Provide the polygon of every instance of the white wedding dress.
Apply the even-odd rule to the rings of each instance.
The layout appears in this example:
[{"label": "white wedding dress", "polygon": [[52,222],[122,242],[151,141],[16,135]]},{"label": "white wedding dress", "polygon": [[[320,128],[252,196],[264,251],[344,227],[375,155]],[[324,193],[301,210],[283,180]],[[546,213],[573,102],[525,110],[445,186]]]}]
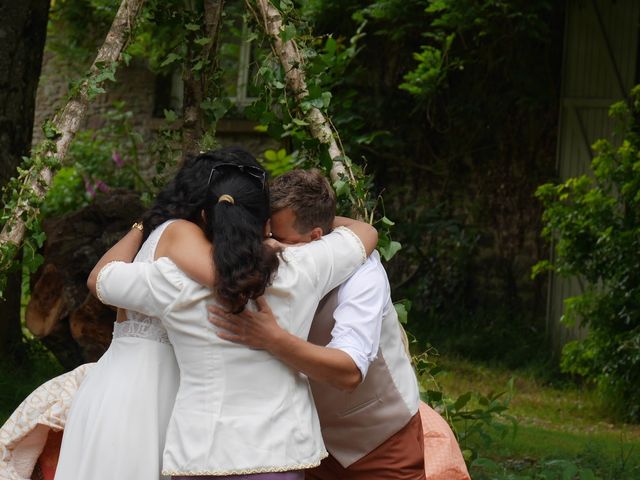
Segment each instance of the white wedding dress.
[{"label": "white wedding dress", "polygon": [[[73,400],[64,432],[59,460],[55,480],[157,480],[161,478],[162,458],[166,429],[172,410],[179,382],[179,373],[173,349],[160,320],[132,312],[127,312],[127,320],[114,325],[113,340],[106,352],[86,376]],[[153,262],[158,241],[169,221],[154,230],[138,252],[135,262]]]}]

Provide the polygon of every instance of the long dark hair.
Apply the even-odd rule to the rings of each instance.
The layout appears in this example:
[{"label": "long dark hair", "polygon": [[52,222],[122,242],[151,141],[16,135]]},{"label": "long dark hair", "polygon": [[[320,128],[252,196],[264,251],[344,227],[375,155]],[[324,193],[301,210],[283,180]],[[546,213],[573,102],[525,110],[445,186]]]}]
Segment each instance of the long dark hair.
[{"label": "long dark hair", "polygon": [[[206,152],[188,158],[171,182],[160,192],[151,208],[143,217],[145,239],[153,229],[170,219],[186,219],[199,225],[213,245],[213,259],[215,275],[214,289],[218,300],[233,312],[242,311],[249,299],[254,299],[263,294],[278,266],[278,256],[276,251],[263,243],[264,227],[270,216],[269,195],[266,173],[251,154],[238,147],[228,147]],[[231,196],[232,201],[218,201],[222,195]]]}]

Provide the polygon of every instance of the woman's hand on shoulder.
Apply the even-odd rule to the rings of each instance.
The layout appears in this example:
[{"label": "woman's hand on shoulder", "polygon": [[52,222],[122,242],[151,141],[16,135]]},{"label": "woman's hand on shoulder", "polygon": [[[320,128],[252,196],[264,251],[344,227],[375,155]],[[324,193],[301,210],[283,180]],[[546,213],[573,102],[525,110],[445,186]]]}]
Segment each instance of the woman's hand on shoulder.
[{"label": "woman's hand on shoulder", "polygon": [[167,227],[159,241],[156,251],[156,259],[160,257],[166,257],[173,261],[183,272],[193,280],[203,285],[212,288],[215,278],[213,265],[212,246],[201,228],[197,225],[189,221],[180,219],[173,222]]}]

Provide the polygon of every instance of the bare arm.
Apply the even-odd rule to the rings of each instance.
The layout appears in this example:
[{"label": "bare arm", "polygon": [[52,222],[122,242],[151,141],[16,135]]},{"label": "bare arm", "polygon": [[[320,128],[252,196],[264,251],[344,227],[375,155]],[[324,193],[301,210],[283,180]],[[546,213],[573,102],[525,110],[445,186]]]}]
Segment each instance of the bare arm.
[{"label": "bare arm", "polygon": [[[184,220],[175,220],[164,232],[158,244],[156,251],[156,258],[163,257],[168,257],[186,274],[194,280],[203,285],[211,287],[214,281],[214,275],[212,257],[212,248],[201,229],[191,222]],[[132,262],[141,244],[143,235],[140,230],[133,228],[115,245],[103,255],[91,272],[87,281],[87,285],[92,294],[96,295],[96,282],[100,270],[111,261],[122,261],[128,263]]]},{"label": "bare arm", "polygon": [[220,338],[252,347],[267,350],[278,359],[292,368],[301,372],[318,382],[327,384],[344,391],[352,391],[361,383],[362,377],[361,372],[348,354],[338,349],[319,346],[301,339],[284,330],[278,325],[275,317],[265,299],[261,296],[257,301],[259,309],[257,312],[245,311],[240,314],[231,314],[214,306],[208,307],[211,314],[209,318],[210,322],[223,330],[216,332]]},{"label": "bare arm", "polygon": [[141,231],[133,227],[125,236],[106,252],[98,262],[90,273],[87,282],[87,286],[93,295],[96,295],[96,284],[99,272],[104,266],[113,261],[118,261],[131,262],[139,249],[142,242],[143,235]]},{"label": "bare arm", "polygon": [[200,284],[211,288],[214,283],[214,271],[211,244],[200,227],[193,223],[185,220],[175,220],[164,232],[158,244],[156,251],[156,258],[167,257],[173,261],[177,267],[192,279]]},{"label": "bare arm", "polygon": [[364,246],[367,255],[370,255],[376,247],[378,239],[378,232],[373,226],[365,222],[345,217],[336,216],[333,225],[334,228],[341,226],[346,227],[353,231],[360,239]]}]

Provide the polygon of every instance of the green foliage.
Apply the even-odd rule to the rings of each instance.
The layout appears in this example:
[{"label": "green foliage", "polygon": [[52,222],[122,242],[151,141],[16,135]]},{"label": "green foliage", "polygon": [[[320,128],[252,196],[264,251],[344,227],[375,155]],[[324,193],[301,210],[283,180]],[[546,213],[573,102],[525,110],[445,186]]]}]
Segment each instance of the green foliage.
[{"label": "green foliage", "polygon": [[269,149],[264,152],[262,164],[269,171],[272,176],[278,176],[297,167],[299,163],[295,154],[288,154],[285,149],[280,149],[277,151]]},{"label": "green foliage", "polygon": [[69,167],[62,167],[58,172],[53,180],[52,185],[42,206],[42,214],[46,217],[55,216],[76,210],[88,204],[89,199],[87,197],[82,176],[74,166]]},{"label": "green foliage", "polygon": [[52,2],[49,18],[46,47],[70,67],[76,67],[76,72],[83,72],[95,57],[95,52],[102,43],[120,4],[120,0],[56,0]]},{"label": "green foliage", "polygon": [[319,168],[329,175],[334,161],[342,161],[349,173],[336,180],[333,185],[337,195],[339,212],[357,216],[376,224],[380,233],[379,249],[386,260],[391,259],[401,248],[400,243],[391,239],[390,228],[393,224],[379,207],[380,201],[371,194],[373,184],[371,176],[365,174],[363,166],[357,164],[348,156],[337,130],[332,130],[345,155],[332,161],[328,152],[328,145],[320,141],[311,134],[309,120],[307,116],[312,109],[319,109],[327,118],[331,118],[332,89],[336,87],[358,51],[358,42],[363,36],[364,20],[348,42],[330,37],[318,38],[310,33],[310,25],[296,17],[291,5],[285,1],[275,4],[283,13],[285,21],[281,37],[285,42],[294,38],[305,63],[299,66],[303,69],[309,94],[298,100],[287,91],[284,70],[273,56],[265,56],[256,74],[261,88],[260,97],[245,110],[246,115],[260,124],[260,129],[283,142],[294,160],[279,160],[270,152],[265,153],[266,161],[279,173],[295,166],[306,168]]},{"label": "green foliage", "polygon": [[[463,70],[468,65],[480,62],[482,57],[478,58],[460,54],[459,50],[452,51],[453,44],[468,41],[480,44],[485,37],[490,42],[507,31],[534,39],[543,39],[546,34],[546,26],[540,20],[541,14],[549,10],[552,3],[546,1],[530,2],[495,0],[434,0],[429,2],[425,9],[425,13],[430,20],[430,29],[422,35],[427,43],[421,46],[419,52],[414,53],[414,58],[417,62],[415,69],[406,73],[400,88],[423,100],[430,100],[447,86],[447,81],[454,70]],[[379,3],[393,4],[396,0],[387,0]]]},{"label": "green foliage", "polygon": [[355,0],[310,0],[301,7],[304,16],[325,39],[334,39],[339,48],[349,45],[349,39],[359,32],[355,54],[330,90],[332,95],[328,111],[350,156],[374,175],[373,191],[385,193],[384,213],[396,223],[393,240],[402,244],[403,250],[388,264],[395,295],[410,299],[414,306],[408,317],[408,328],[422,341],[475,358],[498,359],[520,365],[544,354],[544,280],[530,280],[530,268],[544,249],[539,237],[541,206],[531,199],[536,188],[554,175],[557,104],[555,93],[560,76],[563,6],[561,2],[525,2],[521,0],[374,0],[365,3]]},{"label": "green foliage", "polygon": [[526,472],[521,472],[515,473],[501,464],[486,458],[479,458],[472,463],[471,468],[474,480],[531,480],[535,479],[546,480],[605,480],[601,477],[596,475],[592,469],[579,466],[576,462],[567,460],[550,460],[542,462],[534,467],[528,468]]},{"label": "green foliage", "polygon": [[64,370],[52,354],[45,349],[39,341],[24,339],[26,353],[20,364],[16,365],[9,362],[4,357],[0,362],[0,424],[4,424],[5,421],[21,401],[25,398],[36,388],[44,382],[58,375],[62,374]]},{"label": "green foliage", "polygon": [[[39,209],[42,203],[42,199],[37,192],[47,187],[40,174],[47,169],[55,170],[59,162],[51,155],[55,150],[54,139],[59,135],[54,126],[47,122],[43,128],[46,138],[39,147],[33,153],[32,157],[23,157],[22,164],[18,167],[16,176],[11,178],[5,185],[2,192],[2,210],[0,214],[0,224],[5,228],[13,228],[17,219],[12,217],[15,211],[21,211],[21,218],[24,222],[25,229],[28,233],[22,243],[24,253],[23,260],[23,265],[29,272],[33,272],[41,265],[43,260],[39,252],[43,244],[45,236],[42,230],[39,215]],[[6,284],[6,272],[20,268],[20,262],[13,261],[19,250],[19,246],[10,241],[6,241],[0,247],[0,298],[3,297]]]},{"label": "green foliage", "polygon": [[82,131],[77,134],[65,160],[65,166],[57,174],[42,206],[43,216],[55,216],[70,212],[90,203],[97,194],[107,192],[113,188],[125,188],[140,191],[149,199],[155,189],[144,180],[139,153],[144,141],[132,126],[132,112],[127,111],[123,102],[118,102],[104,116],[105,122],[101,129],[94,130],[90,129]]},{"label": "green foliage", "polygon": [[476,392],[466,392],[456,398],[451,398],[444,394],[437,380],[438,375],[443,371],[435,364],[434,357],[438,354],[430,347],[424,352],[412,358],[416,369],[422,399],[441,414],[449,423],[456,435],[466,462],[470,463],[480,459],[481,451],[475,446],[481,444],[483,449],[490,450],[495,438],[503,438],[511,431],[514,436],[517,428],[517,421],[507,413],[512,398],[514,394],[513,379],[509,381],[506,390],[499,392],[492,392],[486,395]]},{"label": "green foliage", "polygon": [[563,276],[578,276],[582,281],[585,292],[566,301],[563,322],[572,324],[578,321],[590,328],[586,340],[568,343],[563,352],[562,366],[565,371],[580,375],[596,383],[604,394],[606,400],[628,419],[640,421],[640,86],[632,91],[629,103],[618,103],[611,108],[611,114],[621,125],[621,145],[615,148],[608,140],[599,140],[593,147],[596,154],[592,162],[592,174],[570,179],[560,184],[545,184],[539,188],[537,194],[545,205],[543,234],[555,243],[556,255],[552,262],[541,264],[535,273],[550,269]]}]

